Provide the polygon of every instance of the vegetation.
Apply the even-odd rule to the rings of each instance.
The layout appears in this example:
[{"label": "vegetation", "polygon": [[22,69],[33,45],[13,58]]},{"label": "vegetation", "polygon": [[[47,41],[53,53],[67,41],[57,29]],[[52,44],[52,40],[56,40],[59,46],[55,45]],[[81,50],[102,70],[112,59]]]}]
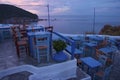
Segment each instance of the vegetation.
[{"label": "vegetation", "polygon": [[32,19],[38,19],[38,16],[35,14],[33,14],[27,11],[12,5],[4,4],[0,4],[0,23],[5,23],[7,19],[7,23],[9,21],[14,21],[20,19],[20,20],[25,19],[27,20]]},{"label": "vegetation", "polygon": [[64,41],[60,40],[54,40],[53,43],[53,48],[57,51],[55,52],[59,52],[65,49],[67,45],[66,44]]},{"label": "vegetation", "polygon": [[102,34],[105,35],[103,34],[107,35],[120,36],[120,26],[114,26],[108,25],[104,25],[104,26],[101,30],[99,34]]}]

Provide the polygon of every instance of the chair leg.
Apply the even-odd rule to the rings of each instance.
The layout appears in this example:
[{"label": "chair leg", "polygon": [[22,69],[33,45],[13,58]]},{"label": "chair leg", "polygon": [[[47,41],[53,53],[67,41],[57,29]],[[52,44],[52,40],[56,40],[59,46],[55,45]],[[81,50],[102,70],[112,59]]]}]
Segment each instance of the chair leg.
[{"label": "chair leg", "polygon": [[49,54],[47,54],[47,62],[49,62]]},{"label": "chair leg", "polygon": [[39,64],[40,62],[40,60],[39,49],[37,49],[37,58]]},{"label": "chair leg", "polygon": [[25,45],[26,53],[26,55],[29,55],[27,45]]},{"label": "chair leg", "polygon": [[19,47],[17,46],[16,45],[17,55],[19,58],[20,56]]},{"label": "chair leg", "polygon": [[27,46],[27,50],[28,56],[30,56],[29,49]]}]

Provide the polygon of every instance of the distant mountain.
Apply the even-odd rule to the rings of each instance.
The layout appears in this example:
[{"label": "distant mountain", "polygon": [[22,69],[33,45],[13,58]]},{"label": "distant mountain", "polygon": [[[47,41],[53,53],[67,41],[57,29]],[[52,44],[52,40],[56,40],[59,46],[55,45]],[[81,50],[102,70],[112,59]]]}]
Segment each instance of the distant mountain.
[{"label": "distant mountain", "polygon": [[105,26],[101,29],[100,34],[111,35],[116,36],[120,36],[120,26],[115,26],[107,25],[103,25]]},{"label": "distant mountain", "polygon": [[21,21],[26,20],[27,21],[32,19],[33,20],[38,19],[38,16],[35,14],[29,12],[25,10],[12,5],[4,4],[0,4],[0,23],[7,23],[5,22],[10,23],[19,23]]}]

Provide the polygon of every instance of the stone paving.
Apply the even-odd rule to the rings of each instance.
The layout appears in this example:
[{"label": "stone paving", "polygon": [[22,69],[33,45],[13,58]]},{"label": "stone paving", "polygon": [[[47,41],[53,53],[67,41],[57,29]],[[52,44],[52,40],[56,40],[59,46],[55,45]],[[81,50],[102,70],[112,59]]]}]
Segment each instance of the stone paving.
[{"label": "stone paving", "polygon": [[30,80],[28,78],[32,73],[25,71],[21,72],[20,72],[6,76],[0,79],[1,80]]},{"label": "stone paving", "polygon": [[39,67],[39,66],[43,66],[47,65],[45,66],[57,63],[51,59],[50,58],[50,63],[46,63],[48,62],[45,60],[40,60],[43,61],[39,64],[38,65],[37,60],[27,55],[26,55],[25,51],[22,51],[20,54],[20,58],[17,57],[16,50],[15,46],[12,40],[10,39],[11,40],[2,41],[4,42],[0,43],[0,70],[2,70],[12,67],[14,67],[26,64],[33,65]]}]

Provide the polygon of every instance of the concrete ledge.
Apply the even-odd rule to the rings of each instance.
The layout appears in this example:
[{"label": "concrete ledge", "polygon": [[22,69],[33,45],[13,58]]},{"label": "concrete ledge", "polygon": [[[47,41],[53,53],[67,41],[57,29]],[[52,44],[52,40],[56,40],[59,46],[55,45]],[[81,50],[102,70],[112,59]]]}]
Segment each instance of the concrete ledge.
[{"label": "concrete ledge", "polygon": [[5,76],[9,75],[20,72],[25,71],[27,71],[33,73],[37,73],[38,72],[38,68],[31,65],[24,65],[20,66],[11,68],[1,71],[0,72],[0,78],[1,78]]},{"label": "concrete ledge", "polygon": [[[0,72],[0,78],[5,77],[5,76],[20,72],[25,71],[27,71],[33,74],[34,75],[29,76],[29,80],[65,80],[73,77],[77,77],[76,74],[77,69],[78,69],[76,65],[76,59],[75,59],[73,60],[72,60],[61,63],[56,64],[49,66],[40,67],[38,68],[31,65],[24,65],[16,67],[11,68],[1,71]],[[91,77],[84,72],[81,71],[81,73],[85,74],[85,77],[84,75],[82,80],[91,80]]]}]

